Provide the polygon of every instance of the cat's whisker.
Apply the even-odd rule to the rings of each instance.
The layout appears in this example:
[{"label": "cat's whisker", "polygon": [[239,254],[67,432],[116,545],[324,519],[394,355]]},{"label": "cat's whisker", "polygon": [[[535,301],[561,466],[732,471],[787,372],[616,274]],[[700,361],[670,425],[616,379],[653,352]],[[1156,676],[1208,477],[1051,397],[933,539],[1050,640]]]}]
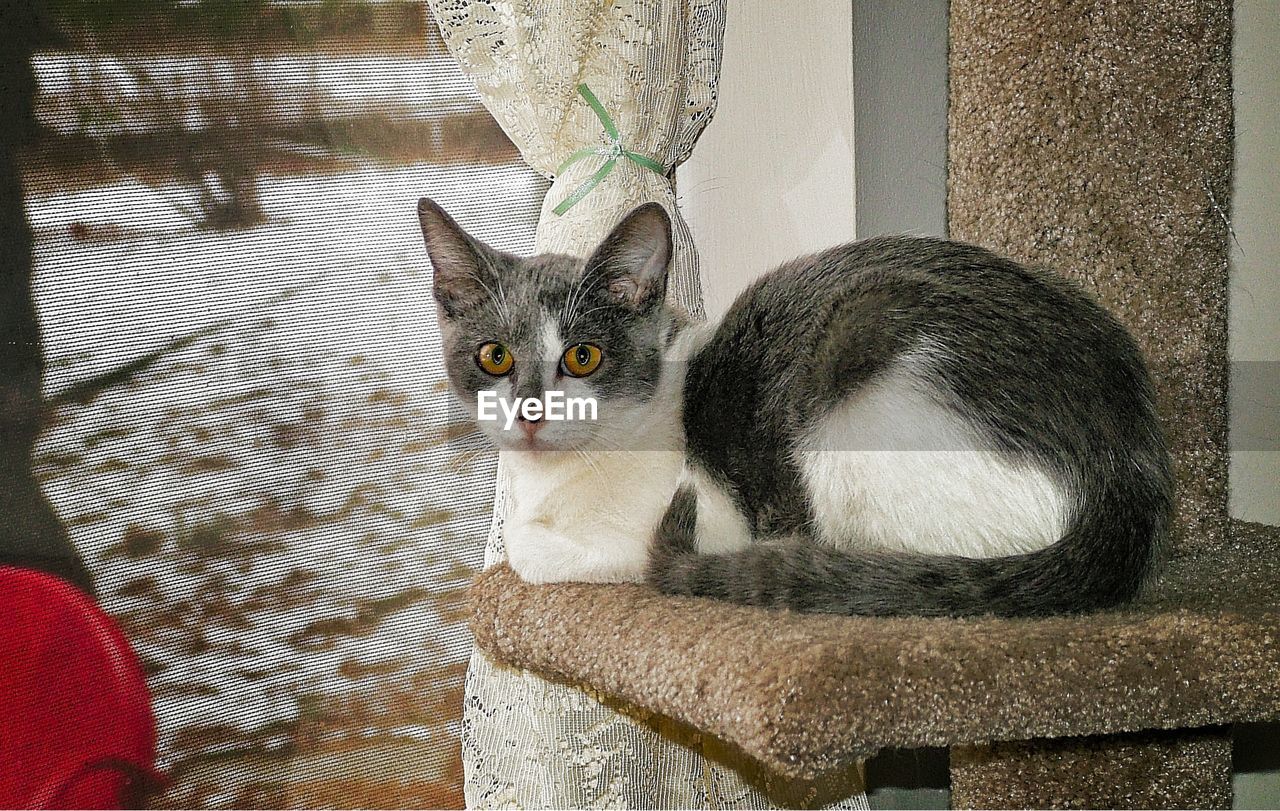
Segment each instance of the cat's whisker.
[{"label": "cat's whisker", "polygon": [[444,467],[446,471],[453,472],[459,472],[464,470],[487,452],[490,449],[483,447],[465,450],[454,455],[446,462]]},{"label": "cat's whisker", "polygon": [[578,320],[598,311],[610,310],[613,307],[609,305],[601,305],[585,311],[575,313],[573,320],[568,323],[570,327],[578,321]]},{"label": "cat's whisker", "polygon": [[613,438],[603,435],[596,435],[591,439],[603,447],[594,449],[598,451],[610,453],[623,453],[634,458],[639,451],[625,446]]},{"label": "cat's whisker", "polygon": [[505,315],[505,319],[510,326],[512,324],[512,320],[505,288],[499,279],[498,286],[498,291],[499,293],[501,306]]},{"label": "cat's whisker", "polygon": [[[510,327],[513,323],[509,310],[505,307],[505,299],[500,297],[480,278],[478,274],[472,274],[471,277],[473,281],[487,292],[499,315],[507,324]],[[501,286],[499,282],[498,288],[501,292]]]},{"label": "cat's whisker", "polygon": [[603,476],[604,472],[597,461],[592,457],[590,452],[576,449],[574,452],[575,456],[579,458],[598,476]]},{"label": "cat's whisker", "polygon": [[[577,309],[590,288],[603,275],[603,265],[597,265],[588,268],[582,273],[566,304],[568,316],[567,327],[571,328],[581,316]],[[562,309],[562,313],[566,311]]]}]

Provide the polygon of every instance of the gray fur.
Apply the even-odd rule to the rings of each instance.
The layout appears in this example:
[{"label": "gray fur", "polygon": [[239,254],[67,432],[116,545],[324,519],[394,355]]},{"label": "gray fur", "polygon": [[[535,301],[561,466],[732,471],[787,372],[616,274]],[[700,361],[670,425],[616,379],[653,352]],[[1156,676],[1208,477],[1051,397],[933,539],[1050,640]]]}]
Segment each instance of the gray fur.
[{"label": "gray fur", "polygon": [[[712,338],[691,361],[685,387],[685,424],[690,457],[731,488],[758,541],[739,553],[700,556],[690,547],[695,505],[688,492],[678,494],[656,537],[650,579],[663,591],[807,611],[846,614],[966,615],[987,613],[1018,616],[1084,611],[1119,604],[1134,596],[1157,561],[1172,506],[1170,460],[1155,412],[1152,387],[1138,348],[1122,326],[1081,290],[1050,274],[1025,268],[973,246],[926,238],[881,237],[797,260],[766,275],[738,298]],[[942,348],[941,383],[955,395],[954,409],[985,430],[1008,459],[1034,461],[1070,485],[1076,500],[1070,526],[1060,541],[1039,552],[991,559],[840,550],[810,540],[811,517],[793,453],[815,421],[925,336]]]},{"label": "gray fur", "polygon": [[[476,350],[487,341],[501,341],[517,359],[508,377],[516,396],[541,398],[546,392],[570,385],[581,386],[599,402],[598,422],[562,423],[563,440],[557,449],[614,448],[625,442],[627,404],[649,400],[662,373],[662,354],[674,331],[675,318],[662,306],[670,251],[669,221],[659,205],[642,206],[626,217],[589,260],[549,253],[525,259],[491,248],[470,236],[433,201],[422,199],[417,210],[434,273],[433,290],[441,332],[445,366],[451,388],[465,406],[472,407],[478,391],[495,389],[496,380],[476,366]],[[566,348],[578,342],[591,342],[604,350],[600,369],[588,377],[569,381],[540,354],[539,335],[546,314],[554,316]],[[501,425],[486,422],[480,426],[500,447],[511,445],[519,431],[503,431]],[[647,252],[631,250],[641,245],[652,246]]]}]

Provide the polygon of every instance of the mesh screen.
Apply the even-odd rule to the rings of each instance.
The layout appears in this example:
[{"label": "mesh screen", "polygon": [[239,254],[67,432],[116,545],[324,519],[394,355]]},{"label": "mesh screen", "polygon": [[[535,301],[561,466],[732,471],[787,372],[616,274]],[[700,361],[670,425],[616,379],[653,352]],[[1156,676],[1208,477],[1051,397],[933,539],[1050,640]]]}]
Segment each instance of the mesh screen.
[{"label": "mesh screen", "polygon": [[38,478],[94,578],[101,604],[121,625],[145,666],[159,724],[161,765],[175,781],[158,804],[180,806],[460,806],[457,734],[468,636],[463,625],[463,587],[480,560],[491,507],[495,457],[461,419],[444,389],[427,261],[413,210],[418,196],[433,196],[486,242],[516,252],[529,250],[545,182],[523,164],[442,47],[423,2],[159,2],[59,0],[49,10],[56,36],[34,56],[39,136],[21,160],[28,215],[35,237],[34,295],[48,367],[44,395],[53,408],[34,455]]}]

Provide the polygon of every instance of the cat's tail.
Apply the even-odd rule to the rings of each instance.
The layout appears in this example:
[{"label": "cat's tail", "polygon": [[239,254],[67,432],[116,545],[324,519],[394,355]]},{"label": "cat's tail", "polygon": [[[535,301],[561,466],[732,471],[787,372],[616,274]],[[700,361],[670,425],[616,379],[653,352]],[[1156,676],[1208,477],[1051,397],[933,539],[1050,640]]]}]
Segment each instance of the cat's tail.
[{"label": "cat's tail", "polygon": [[[721,554],[698,554],[696,533],[697,515],[696,493],[688,486],[680,487],[653,538],[647,580],[664,593],[707,597],[743,604],[840,615],[999,616],[1038,616],[1094,610],[1126,602],[1138,592],[1152,567],[1167,520],[1162,511],[1100,509],[1079,511],[1082,516],[1056,544],[1035,552],[1006,557],[982,559],[957,556],[840,549],[799,537],[756,541],[742,550]],[[1136,494],[1116,494],[1118,504],[1125,501]]]}]

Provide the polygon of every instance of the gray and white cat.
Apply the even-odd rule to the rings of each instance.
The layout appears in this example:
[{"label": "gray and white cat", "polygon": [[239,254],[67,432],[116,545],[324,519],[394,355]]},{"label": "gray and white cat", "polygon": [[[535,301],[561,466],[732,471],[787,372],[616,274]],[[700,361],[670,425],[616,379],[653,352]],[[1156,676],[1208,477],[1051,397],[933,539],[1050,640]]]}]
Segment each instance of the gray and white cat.
[{"label": "gray and white cat", "polygon": [[1141,353],[1121,325],[1074,285],[968,245],[928,238],[884,237],[842,246],[777,267],[746,290],[717,325],[693,325],[665,303],[671,225],[661,206],[649,204],[628,213],[588,260],[550,254],[523,259],[494,250],[469,236],[434,203],[423,200],[418,211],[432,265],[446,365],[452,387],[474,414],[478,391],[537,398],[551,391],[598,398],[596,421],[479,423],[506,454],[516,505],[503,530],[511,566],[528,581],[648,579],[662,591],[819,613],[1036,616],[1106,607],[1133,598],[1157,561],[1172,506],[1170,464]]}]

